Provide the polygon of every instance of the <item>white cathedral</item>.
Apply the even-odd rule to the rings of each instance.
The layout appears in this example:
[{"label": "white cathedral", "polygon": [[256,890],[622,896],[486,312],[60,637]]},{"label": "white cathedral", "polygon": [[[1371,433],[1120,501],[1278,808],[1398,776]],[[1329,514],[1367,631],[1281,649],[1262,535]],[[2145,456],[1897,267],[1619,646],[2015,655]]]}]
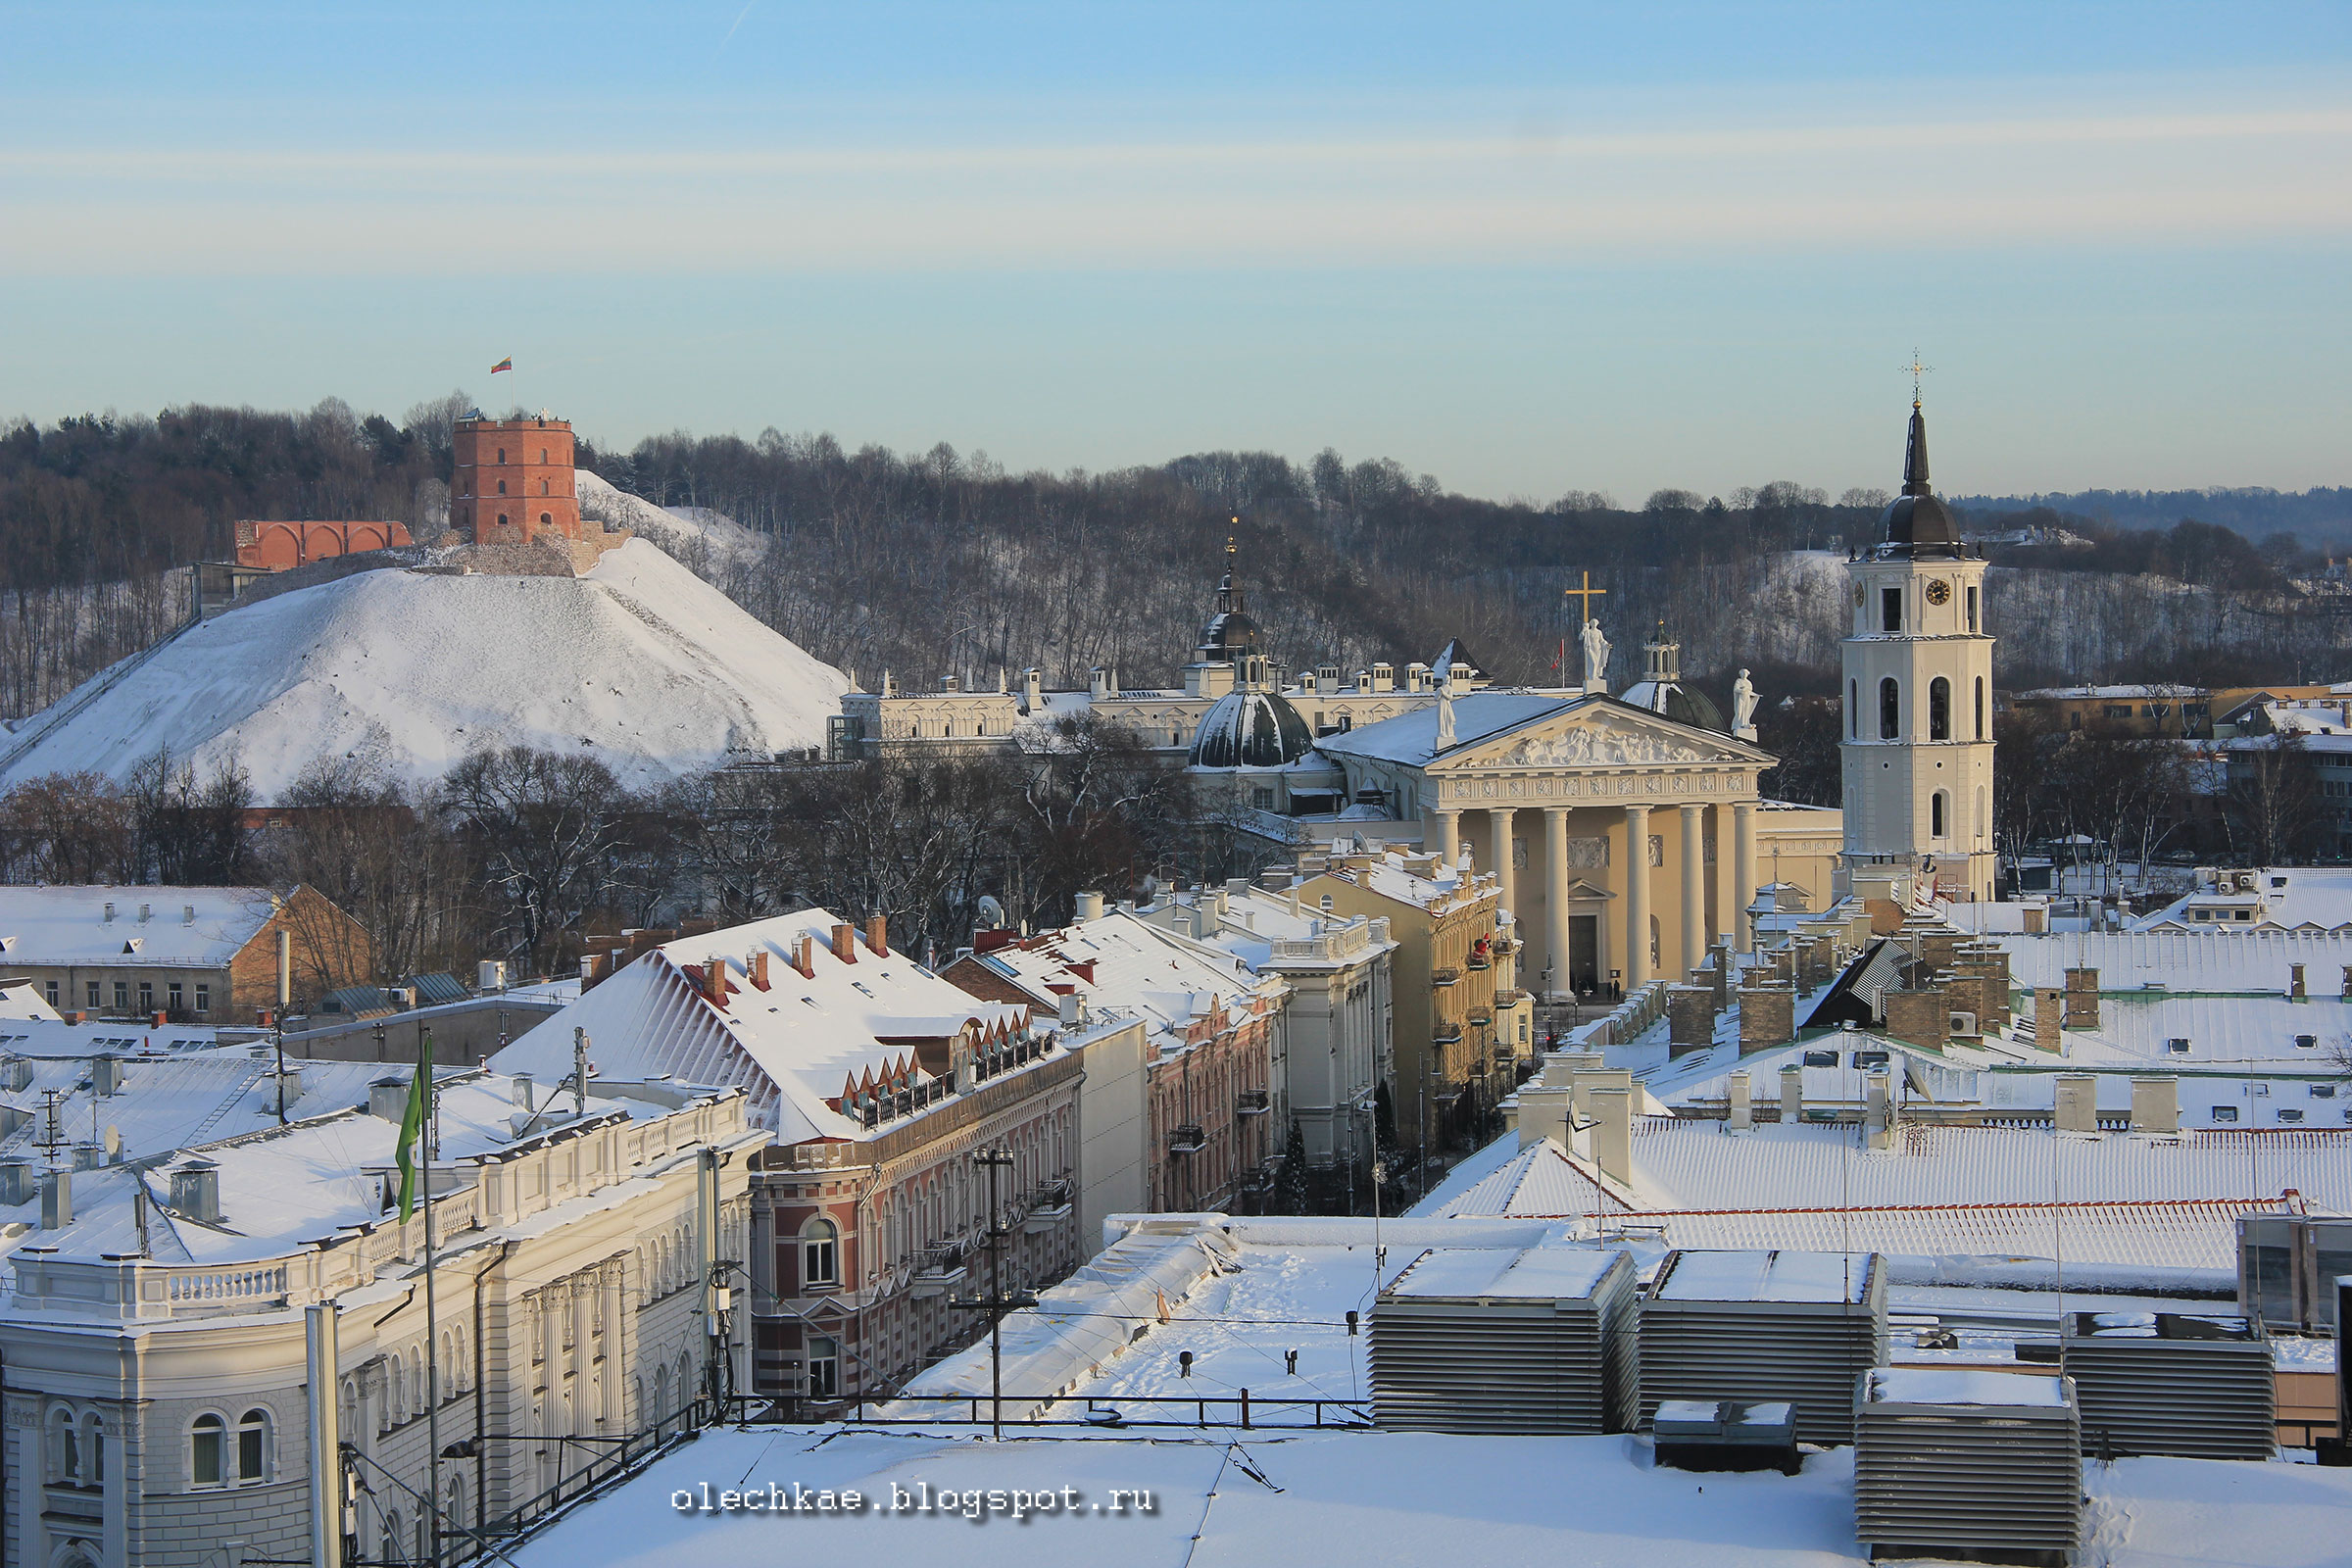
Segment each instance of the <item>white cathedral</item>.
[{"label": "white cathedral", "polygon": [[1087,713],[1130,729],[1168,762],[1199,775],[1202,800],[1277,848],[1325,850],[1341,839],[1438,852],[1494,873],[1536,955],[1520,968],[1559,992],[1684,975],[1718,942],[1747,948],[1756,916],[1818,910],[1859,887],[1898,901],[1915,891],[1969,902],[1992,898],[1990,636],[1984,631],[1984,567],[1929,483],[1924,417],[1915,395],[1902,491],[1847,567],[1851,616],[1842,651],[1842,809],[1771,801],[1756,786],[1777,760],[1754,744],[1755,695],[1742,670],[1729,723],[1705,695],[1680,682],[1677,645],[1663,637],[1647,645],[1645,677],[1613,692],[1606,676],[1610,646],[1594,620],[1583,626],[1584,683],[1547,689],[1495,688],[1457,640],[1425,663],[1284,671],[1270,660],[1231,562],[1180,689],[1128,689],[1100,667],[1086,692],[1049,692],[1034,668],[986,690],[957,677],[934,692],[903,692],[886,672],[878,690],[845,694],[832,753],[839,758],[903,750],[1051,749],[1053,720]]}]

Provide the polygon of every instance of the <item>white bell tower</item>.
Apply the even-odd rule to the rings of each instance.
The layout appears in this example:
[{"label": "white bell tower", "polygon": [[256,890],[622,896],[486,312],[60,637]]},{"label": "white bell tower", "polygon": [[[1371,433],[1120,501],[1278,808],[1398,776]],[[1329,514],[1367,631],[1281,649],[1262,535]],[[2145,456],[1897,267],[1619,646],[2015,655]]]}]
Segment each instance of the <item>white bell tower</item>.
[{"label": "white bell tower", "polygon": [[1841,744],[1844,861],[1849,873],[1873,865],[1905,868],[1947,899],[1987,900],[1993,897],[1991,638],[1985,630],[1984,584],[1986,562],[1964,547],[1951,513],[1930,488],[1924,418],[1915,391],[1902,494],[1888,507],[1870,550],[1847,564],[1850,633],[1841,642],[1845,727]]}]

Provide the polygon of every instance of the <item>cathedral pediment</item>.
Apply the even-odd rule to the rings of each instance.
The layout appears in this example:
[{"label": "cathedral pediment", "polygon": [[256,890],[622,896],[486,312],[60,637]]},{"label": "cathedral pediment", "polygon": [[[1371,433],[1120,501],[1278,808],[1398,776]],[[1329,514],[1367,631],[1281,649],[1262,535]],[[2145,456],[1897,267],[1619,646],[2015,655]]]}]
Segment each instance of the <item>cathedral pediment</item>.
[{"label": "cathedral pediment", "polygon": [[1432,760],[1427,768],[1432,773],[1514,769],[1643,768],[1689,766],[1748,768],[1773,762],[1769,754],[1732,738],[1659,717],[1620,703],[1588,703],[1534,718],[1522,726],[1488,736]]}]

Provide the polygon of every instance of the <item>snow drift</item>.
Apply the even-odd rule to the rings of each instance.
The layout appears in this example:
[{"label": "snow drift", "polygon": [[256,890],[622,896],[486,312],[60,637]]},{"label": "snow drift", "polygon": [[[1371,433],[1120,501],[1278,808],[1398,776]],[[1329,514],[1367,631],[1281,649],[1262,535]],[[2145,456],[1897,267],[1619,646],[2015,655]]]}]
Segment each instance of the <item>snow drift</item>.
[{"label": "snow drift", "polygon": [[642,787],[735,759],[820,745],[847,678],[759,621],[653,544],[633,538],[579,577],[465,574],[388,566],[278,594],[214,616],[103,672],[0,741],[0,787],[44,774],[89,770],[120,780],[162,747],[205,772],[233,756],[249,773],[257,799],[273,800],[320,754],[358,757],[416,783],[437,778],[470,751],[514,744],[598,757],[625,782]]}]

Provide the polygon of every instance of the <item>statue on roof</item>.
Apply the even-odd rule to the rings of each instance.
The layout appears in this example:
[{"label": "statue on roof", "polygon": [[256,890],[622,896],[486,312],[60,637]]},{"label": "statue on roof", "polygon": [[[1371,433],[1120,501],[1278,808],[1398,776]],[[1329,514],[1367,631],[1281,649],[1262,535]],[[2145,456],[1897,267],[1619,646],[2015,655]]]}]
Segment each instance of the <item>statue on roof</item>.
[{"label": "statue on roof", "polygon": [[1595,618],[1587,618],[1581,635],[1585,673],[1584,686],[1587,693],[1607,692],[1605,673],[1611,646]]},{"label": "statue on roof", "polygon": [[1757,698],[1746,667],[1741,667],[1732,687],[1733,710],[1733,733],[1736,738],[1752,742],[1757,738],[1752,718],[1757,706]]}]

